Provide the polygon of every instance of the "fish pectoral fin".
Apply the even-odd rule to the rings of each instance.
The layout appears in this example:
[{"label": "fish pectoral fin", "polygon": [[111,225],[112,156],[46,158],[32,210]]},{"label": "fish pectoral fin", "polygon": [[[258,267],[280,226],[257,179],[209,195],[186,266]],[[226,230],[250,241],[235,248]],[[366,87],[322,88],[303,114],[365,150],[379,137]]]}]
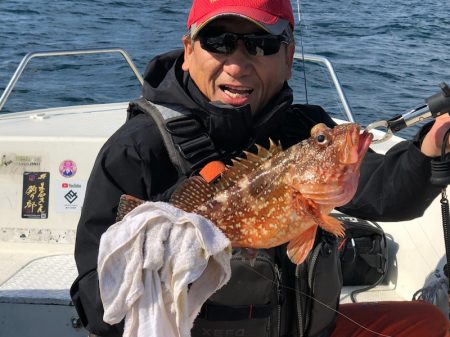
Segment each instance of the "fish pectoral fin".
[{"label": "fish pectoral fin", "polygon": [[333,217],[326,214],[322,214],[318,205],[314,201],[304,197],[301,193],[297,191],[293,191],[293,206],[301,216],[302,212],[306,212],[316,220],[318,225],[323,229],[335,235],[336,236],[343,237],[345,233],[344,227],[340,221]]},{"label": "fish pectoral fin", "polygon": [[313,200],[306,198],[298,191],[292,188],[292,196],[293,206],[299,215],[303,215],[306,213],[316,218],[321,216],[320,210],[318,206]]},{"label": "fish pectoral fin", "polygon": [[343,237],[345,233],[344,227],[343,226],[341,222],[335,218],[329,215],[321,215],[319,222],[319,226],[326,231],[331,233],[335,235],[336,236]]},{"label": "fish pectoral fin", "polygon": [[313,225],[308,229],[297,237],[290,241],[287,247],[287,254],[291,261],[297,265],[302,263],[306,258],[308,254],[311,250],[315,239],[317,229],[317,225]]}]

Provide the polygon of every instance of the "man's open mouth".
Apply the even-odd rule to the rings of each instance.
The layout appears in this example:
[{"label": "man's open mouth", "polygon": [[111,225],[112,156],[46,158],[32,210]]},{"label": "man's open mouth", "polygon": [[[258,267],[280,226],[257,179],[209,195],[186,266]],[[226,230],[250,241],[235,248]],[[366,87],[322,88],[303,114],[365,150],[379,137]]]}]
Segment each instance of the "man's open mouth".
[{"label": "man's open mouth", "polygon": [[253,91],[253,89],[249,88],[239,87],[235,87],[224,85],[219,85],[220,89],[225,92],[225,93],[231,97],[236,98],[241,98],[248,97]]}]

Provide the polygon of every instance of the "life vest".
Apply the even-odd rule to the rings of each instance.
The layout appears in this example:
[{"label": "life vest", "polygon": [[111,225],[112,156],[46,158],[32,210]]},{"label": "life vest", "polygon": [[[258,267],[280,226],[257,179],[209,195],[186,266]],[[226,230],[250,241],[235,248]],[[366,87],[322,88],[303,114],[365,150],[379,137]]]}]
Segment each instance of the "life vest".
[{"label": "life vest", "polygon": [[[232,274],[229,282],[207,300],[194,324],[192,331],[192,337],[248,337],[252,336],[267,337],[295,336],[306,337],[324,337],[330,334],[334,326],[342,282],[337,242],[335,237],[319,229],[313,249],[303,264],[296,266],[290,262],[286,254],[286,245],[270,249],[263,250],[259,253],[253,266],[238,254],[233,254],[231,261]],[[181,175],[187,177],[197,172],[208,163],[214,160],[228,159],[230,155],[215,148],[213,143],[201,124],[189,110],[177,105],[160,105],[152,103],[142,97],[129,103],[127,120],[141,113],[147,113],[157,125],[171,161]],[[315,109],[311,106],[303,106],[308,110]]]}]

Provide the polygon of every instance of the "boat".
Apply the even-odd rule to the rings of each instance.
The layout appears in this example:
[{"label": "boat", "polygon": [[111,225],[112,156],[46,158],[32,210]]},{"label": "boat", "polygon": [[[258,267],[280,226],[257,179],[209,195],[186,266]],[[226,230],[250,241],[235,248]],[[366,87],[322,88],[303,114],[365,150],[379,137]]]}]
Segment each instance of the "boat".
[{"label": "boat", "polygon": [[[125,122],[128,102],[121,102],[40,109],[0,114],[0,335],[9,337],[52,336],[87,336],[69,296],[69,289],[77,274],[73,254],[77,223],[79,218],[88,179],[97,154],[106,139]],[[356,295],[357,301],[410,300],[422,289],[436,285],[444,279],[443,268],[446,262],[440,203],[438,196],[421,218],[410,221],[392,223],[378,222],[385,232],[388,257],[387,271],[382,282]],[[119,48],[106,49],[32,52],[25,56],[15,72],[0,99],[0,112],[22,73],[31,60],[38,57],[70,56],[103,53],[120,53],[135,74],[139,86],[144,82],[128,53]],[[337,122],[356,121],[333,66],[327,58],[318,55],[294,54],[297,61],[314,63],[324,69],[327,73],[344,112],[343,118],[336,118]],[[376,151],[382,153],[403,139],[393,136],[388,141],[371,146]],[[341,294],[341,303],[352,302],[352,293],[362,286],[345,286]],[[383,130],[374,130],[376,137],[383,137]]]}]

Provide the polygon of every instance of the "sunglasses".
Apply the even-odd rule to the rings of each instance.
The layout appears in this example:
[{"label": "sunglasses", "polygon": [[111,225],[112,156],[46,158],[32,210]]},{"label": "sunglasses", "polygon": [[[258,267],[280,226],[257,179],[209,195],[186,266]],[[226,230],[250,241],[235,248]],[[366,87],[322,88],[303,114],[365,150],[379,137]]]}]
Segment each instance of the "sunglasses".
[{"label": "sunglasses", "polygon": [[279,50],[282,43],[289,43],[288,37],[284,35],[277,35],[267,34],[263,35],[251,34],[241,34],[226,32],[217,34],[204,32],[200,32],[197,37],[200,42],[201,47],[205,50],[213,53],[224,54],[231,54],[236,50],[238,41],[242,40],[248,53],[252,55],[264,56],[276,54]]}]

